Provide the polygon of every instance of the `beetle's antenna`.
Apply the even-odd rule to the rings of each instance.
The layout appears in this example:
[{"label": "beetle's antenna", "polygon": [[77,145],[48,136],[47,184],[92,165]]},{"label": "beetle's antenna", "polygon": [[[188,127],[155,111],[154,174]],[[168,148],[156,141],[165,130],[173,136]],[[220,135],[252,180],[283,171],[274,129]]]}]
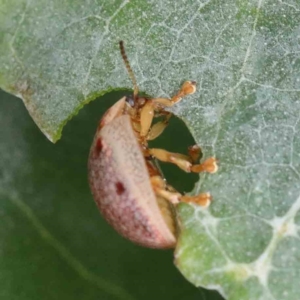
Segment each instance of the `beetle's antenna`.
[{"label": "beetle's antenna", "polygon": [[127,56],[125,52],[124,44],[123,41],[120,41],[119,43],[121,55],[125,64],[127,70],[130,78],[131,78],[134,88],[134,94],[133,92],[134,100],[136,100],[138,96],[138,88],[137,84],[136,79],[132,70],[129,63]]}]

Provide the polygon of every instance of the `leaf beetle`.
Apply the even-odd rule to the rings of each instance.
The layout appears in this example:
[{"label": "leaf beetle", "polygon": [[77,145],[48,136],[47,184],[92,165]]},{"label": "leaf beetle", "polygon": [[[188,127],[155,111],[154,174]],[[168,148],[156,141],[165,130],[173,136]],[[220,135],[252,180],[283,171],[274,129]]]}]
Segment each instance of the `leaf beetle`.
[{"label": "leaf beetle", "polygon": [[[193,94],[196,90],[196,83],[192,81],[185,81],[177,94],[170,99],[164,98],[148,98],[139,96],[139,92],[135,77],[128,61],[122,40],[120,42],[120,51],[128,73],[133,83],[134,89],[132,97],[123,97],[108,110],[100,121],[90,151],[88,163],[88,170],[89,184],[95,201],[104,218],[124,237],[137,244],[147,247],[161,249],[171,248],[175,246],[178,234],[175,206],[180,202],[192,203],[203,206],[209,206],[211,199],[210,193],[204,193],[194,196],[182,195],[167,183],[156,164],[156,160],[172,163],[187,172],[205,172],[214,173],[218,168],[215,157],[210,157],[202,163],[198,163],[201,150],[196,144],[188,149],[189,155],[169,152],[163,149],[148,148],[148,141],[154,139],[162,133],[166,126],[171,115],[172,114],[164,109],[172,106],[188,95]],[[159,121],[152,125],[155,117],[161,117],[163,121]]]}]

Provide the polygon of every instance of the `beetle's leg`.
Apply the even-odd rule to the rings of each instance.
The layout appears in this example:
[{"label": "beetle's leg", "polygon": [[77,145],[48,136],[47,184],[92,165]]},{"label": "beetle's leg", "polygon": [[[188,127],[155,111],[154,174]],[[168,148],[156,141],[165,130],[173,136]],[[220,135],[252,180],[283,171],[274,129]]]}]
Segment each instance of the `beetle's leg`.
[{"label": "beetle's leg", "polygon": [[[209,206],[212,199],[210,193],[202,193],[195,196],[181,195],[180,194],[179,201],[182,202],[189,203],[193,203],[198,205],[206,207]],[[167,185],[167,189],[171,195],[171,192],[179,194],[176,190],[176,189],[169,185]]]},{"label": "beetle's leg", "polygon": [[167,126],[169,122],[169,120],[172,115],[172,114],[168,112],[166,115],[166,118],[162,121],[158,122],[151,127],[149,133],[148,131],[147,137],[146,135],[147,140],[152,140],[158,137],[164,130]]},{"label": "beetle's leg", "polygon": [[189,196],[185,195],[179,198],[181,202],[190,203],[198,204],[198,205],[206,207],[210,205],[212,198],[210,194],[211,193],[201,193],[201,194],[194,196]]},{"label": "beetle's leg", "polygon": [[185,96],[195,93],[196,89],[196,82],[192,81],[185,81],[178,93],[170,99],[166,98],[155,98],[151,100],[156,104],[166,107],[170,107],[174,105],[174,104],[178,102]]},{"label": "beetle's leg", "polygon": [[214,173],[216,172],[218,168],[216,159],[213,157],[211,157],[207,159],[202,163],[193,165],[192,163],[192,159],[188,156],[182,154],[169,152],[163,149],[151,148],[148,151],[150,155],[154,156],[156,158],[161,161],[165,162],[169,162],[175,164],[180,168],[186,172],[193,172],[197,173],[202,172]]},{"label": "beetle's leg", "polygon": [[198,163],[201,158],[202,158],[203,154],[201,149],[198,145],[195,145],[188,147],[188,153],[191,158],[193,162],[194,163]]},{"label": "beetle's leg", "polygon": [[181,196],[181,194],[177,192],[171,192],[165,189],[167,188],[165,180],[160,176],[153,176],[149,178],[153,189],[156,195],[160,196],[166,199],[172,203],[175,204],[179,203],[179,199]]},{"label": "beetle's leg", "polygon": [[218,167],[216,158],[215,157],[211,157],[207,159],[203,162],[204,163],[192,165],[191,167],[191,171],[195,173],[206,172],[211,173],[215,173],[218,171]]},{"label": "beetle's leg", "polygon": [[152,100],[150,100],[152,99],[148,100],[142,108],[141,110],[140,117],[141,128],[140,135],[142,137],[146,137],[150,129],[154,115],[154,104]]},{"label": "beetle's leg", "polygon": [[167,187],[165,182],[161,176],[152,176],[150,179],[153,189],[156,195],[162,197],[170,202],[175,205],[179,203],[179,202],[192,203],[202,206],[206,207],[210,205],[211,199],[211,195],[208,193],[202,193],[196,196],[190,196],[182,195],[173,188],[171,188],[172,190],[171,191],[167,190]]},{"label": "beetle's leg", "polygon": [[151,140],[155,138],[161,134],[167,125],[169,120],[172,115],[170,112],[167,112],[161,111],[160,114],[166,115],[166,119],[164,121],[156,123],[151,129],[151,125],[154,117],[156,108],[157,108],[155,103],[153,99],[149,99],[144,105],[141,110],[140,117],[140,127],[141,125],[140,136],[142,137],[146,137],[147,140]]},{"label": "beetle's leg", "polygon": [[178,93],[174,96],[171,99],[172,103],[174,104],[180,101],[184,96],[189,95],[195,93],[196,89],[196,82],[194,81],[185,81]]},{"label": "beetle's leg", "polygon": [[153,148],[149,148],[151,149],[148,149],[149,154],[161,161],[165,162],[169,162],[175,164],[180,168],[187,172],[191,172],[189,171],[192,165],[191,160],[188,156],[181,154],[169,152],[163,149]]},{"label": "beetle's leg", "polygon": [[147,101],[144,105],[141,110],[140,117],[141,127],[140,136],[142,137],[146,137],[150,129],[154,115],[155,109],[159,110],[163,107],[169,107],[180,101],[183,97],[187,95],[192,94],[196,91],[196,83],[193,81],[186,81],[182,86],[178,93],[170,99],[164,98],[156,98],[147,100]]},{"label": "beetle's leg", "polygon": [[168,125],[168,121],[162,121],[155,124],[150,128],[149,132],[146,137],[147,140],[153,140],[159,136],[164,130],[167,126]]}]

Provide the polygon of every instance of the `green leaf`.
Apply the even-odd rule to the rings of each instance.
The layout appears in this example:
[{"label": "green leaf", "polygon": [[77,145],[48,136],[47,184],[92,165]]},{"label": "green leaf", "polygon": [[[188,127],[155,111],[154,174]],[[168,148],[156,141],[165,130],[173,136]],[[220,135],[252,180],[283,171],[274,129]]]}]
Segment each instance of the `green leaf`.
[{"label": "green leaf", "polygon": [[204,147],[204,153],[217,156],[220,167],[218,173],[203,177],[193,192],[210,191],[214,200],[209,210],[183,205],[179,209],[183,229],[176,252],[176,263],[184,275],[197,286],[216,288],[226,298],[232,300],[270,300],[279,299],[294,300],[299,299],[299,267],[300,245],[299,241],[300,177],[300,141],[299,137],[300,95],[300,34],[300,5],[291,1],[276,3],[272,1],[259,1],[243,8],[241,0],[235,7],[228,3],[214,10],[214,22],[207,17],[204,33],[211,29],[212,35],[211,39],[206,35],[211,52],[198,67],[199,77],[203,88],[200,98],[189,107],[183,104],[180,113],[188,120],[198,143]]},{"label": "green leaf", "polygon": [[[299,100],[300,92],[300,51],[300,7],[297,1],[219,1],[215,0],[203,2],[185,1],[143,2],[139,1],[91,2],[85,5],[80,1],[4,1],[0,5],[0,85],[4,89],[22,97],[32,117],[49,139],[56,141],[65,122],[76,113],[82,105],[108,90],[131,86],[117,47],[118,39],[125,39],[128,56],[136,75],[141,90],[152,96],[172,96],[184,80],[192,79],[198,81],[198,92],[174,107],[173,111],[183,118],[206,156],[217,155],[220,167],[217,174],[203,176],[193,192],[210,191],[214,200],[209,210],[183,205],[179,209],[182,231],[176,253],[176,263],[184,275],[197,286],[216,288],[230,300],[262,300],[276,299],[291,300],[298,299],[299,265],[300,246],[298,240],[300,180]],[[13,185],[15,192],[20,189]]]}]

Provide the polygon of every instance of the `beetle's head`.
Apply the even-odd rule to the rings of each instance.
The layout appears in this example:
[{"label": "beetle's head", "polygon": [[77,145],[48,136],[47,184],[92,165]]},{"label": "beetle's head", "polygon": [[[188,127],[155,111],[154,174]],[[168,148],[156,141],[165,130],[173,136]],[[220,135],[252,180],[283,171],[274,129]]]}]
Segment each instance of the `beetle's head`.
[{"label": "beetle's head", "polygon": [[126,104],[132,108],[134,107],[135,102],[133,96],[129,95],[131,96],[126,96],[125,100]]},{"label": "beetle's head", "polygon": [[128,107],[129,106],[131,108],[138,109],[144,106],[147,100],[146,98],[138,96],[137,96],[135,100],[133,95],[128,95],[125,97],[125,101]]}]

